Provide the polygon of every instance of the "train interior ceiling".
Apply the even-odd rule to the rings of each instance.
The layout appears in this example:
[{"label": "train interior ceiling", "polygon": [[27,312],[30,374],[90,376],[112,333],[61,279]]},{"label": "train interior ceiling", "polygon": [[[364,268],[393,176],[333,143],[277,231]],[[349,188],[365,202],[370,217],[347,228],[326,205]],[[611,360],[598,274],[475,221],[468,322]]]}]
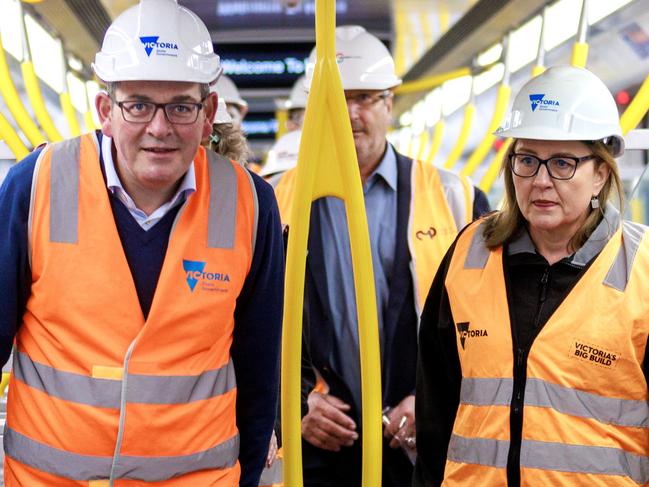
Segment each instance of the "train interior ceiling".
[{"label": "train interior ceiling", "polygon": [[[503,186],[496,174],[502,141],[489,133],[536,65],[549,66],[574,63],[575,43],[587,46],[585,66],[602,78],[614,95],[623,114],[649,74],[649,0],[336,0],[336,25],[359,24],[380,37],[391,50],[404,86],[396,92],[390,141],[403,153],[463,172],[486,190],[493,205],[499,202]],[[0,182],[19,154],[46,140],[53,141],[98,127],[93,98],[100,87],[90,67],[109,23],[136,0],[0,0],[0,109]],[[315,43],[315,0],[178,0],[203,18],[212,35],[215,50],[221,57],[226,74],[233,79],[250,108],[242,126],[257,157],[261,162],[278,134],[278,111],[296,79],[304,72],[306,59]],[[645,139],[638,136],[638,149],[630,150],[619,160],[628,200],[627,211],[635,221],[649,222],[649,184],[643,180],[648,158]],[[645,114],[636,128],[648,126]],[[17,110],[30,119],[29,123],[16,114]]]}]

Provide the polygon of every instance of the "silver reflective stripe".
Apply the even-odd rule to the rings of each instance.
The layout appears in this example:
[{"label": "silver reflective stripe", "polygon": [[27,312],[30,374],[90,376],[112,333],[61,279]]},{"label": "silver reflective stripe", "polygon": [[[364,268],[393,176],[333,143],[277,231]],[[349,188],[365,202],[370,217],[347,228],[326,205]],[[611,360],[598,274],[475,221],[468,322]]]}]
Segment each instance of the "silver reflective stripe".
[{"label": "silver reflective stripe", "polygon": [[[649,457],[637,455],[617,448],[577,445],[569,445],[561,443],[523,440],[521,445],[520,466],[528,468],[586,474],[627,476],[643,486],[649,481]],[[459,463],[476,464],[498,468],[506,468],[510,441],[478,438],[467,438],[452,434],[449,446],[447,459]]]},{"label": "silver reflective stripe", "polygon": [[570,445],[559,443],[524,440],[521,446],[521,466],[531,468],[554,471],[572,472],[586,474],[627,476],[641,485],[646,485],[649,481],[649,457],[637,455],[617,448],[576,445]]},{"label": "silver reflective stripe", "polygon": [[[14,356],[14,370],[15,378],[36,389],[63,400],[99,407],[119,409],[122,381],[99,378],[58,370],[46,365],[35,362],[25,353],[17,352]],[[127,402],[149,404],[182,404],[218,396],[226,393],[236,387],[235,373],[233,364],[231,360],[225,365],[218,369],[209,370],[197,376],[161,376],[128,374],[128,393]]]},{"label": "silver reflective stripe", "polygon": [[[466,203],[467,201],[465,187],[462,182],[459,175],[453,172],[441,168],[437,168],[441,183],[443,187],[445,197],[447,201],[455,222],[458,231],[468,224]],[[471,194],[468,201],[473,201],[473,194]]]},{"label": "silver reflective stripe", "polygon": [[[26,465],[51,474],[76,480],[93,480],[108,479],[113,457],[105,456],[82,455],[54,448],[29,438],[6,426],[4,436],[4,444],[6,455]],[[120,456],[115,478],[137,480],[150,482],[161,481],[201,470],[230,468],[236,464],[239,453],[239,436],[237,435],[207,450],[188,455],[157,457]]]},{"label": "silver reflective stripe", "polygon": [[22,352],[14,352],[14,377],[29,386],[44,392],[50,396],[73,402],[99,407],[118,409],[120,402],[120,395],[121,381],[94,378],[83,375],[57,370],[51,367],[32,361],[28,355]]},{"label": "silver reflective stripe", "polygon": [[539,379],[529,378],[526,383],[525,394],[525,405],[544,407],[548,407],[568,415],[594,419],[605,424],[645,428],[649,428],[649,404],[644,400],[630,400],[606,397],[550,383]]},{"label": "silver reflective stripe", "polygon": [[636,254],[644,234],[647,229],[644,225],[626,221],[624,221],[622,228],[622,245],[617,254],[614,261],[603,282],[606,285],[623,292],[627,285],[631,274]]},{"label": "silver reflective stripe", "polygon": [[32,177],[32,182],[30,196],[30,203],[28,221],[28,258],[30,269],[32,266],[33,242],[32,237],[33,231],[34,209],[35,204],[37,183],[41,165],[45,154],[49,150],[46,146],[39,155],[35,164],[34,171]]},{"label": "silver reflective stripe", "polygon": [[279,484],[283,482],[283,460],[278,458],[274,461],[273,465],[269,468],[264,468],[259,482],[259,486],[262,487],[270,486],[275,484]]},{"label": "silver reflective stripe", "polygon": [[479,438],[467,438],[452,434],[449,445],[447,455],[448,460],[460,463],[476,464],[501,468],[506,468],[509,448],[509,441]]},{"label": "silver reflective stripe", "polygon": [[208,214],[208,248],[224,248],[229,249],[233,248],[236,234],[237,198],[237,176],[231,162],[210,150],[206,150],[208,161],[208,166],[210,185],[210,198]]},{"label": "silver reflective stripe", "polygon": [[490,252],[484,242],[483,229],[482,227],[483,223],[480,223],[478,227],[475,231],[465,260],[464,267],[466,269],[484,269],[488,260]]},{"label": "silver reflective stripe", "polygon": [[78,239],[79,178],[80,166],[80,138],[75,138],[57,143],[52,146],[51,165],[50,198],[50,241],[58,243],[77,243]]},{"label": "silver reflective stripe", "polygon": [[254,214],[253,229],[252,238],[252,250],[251,255],[255,256],[254,255],[256,244],[257,233],[259,214],[259,209],[258,198],[256,188],[253,179],[251,175],[248,171],[244,169],[244,172],[248,178],[250,185],[252,193],[253,198]]},{"label": "silver reflective stripe", "polygon": [[460,402],[464,404],[480,406],[488,406],[492,405],[507,406],[511,404],[513,389],[513,379],[487,378],[462,378],[460,396]]},{"label": "silver reflective stripe", "polygon": [[[562,386],[534,378],[528,378],[526,383],[524,401],[525,406],[547,407],[568,415],[593,419],[605,424],[645,428],[649,428],[649,404],[642,400],[630,400],[606,397]],[[505,406],[511,403],[513,384],[512,378],[463,378],[461,383],[460,402],[463,404],[479,406]]]}]

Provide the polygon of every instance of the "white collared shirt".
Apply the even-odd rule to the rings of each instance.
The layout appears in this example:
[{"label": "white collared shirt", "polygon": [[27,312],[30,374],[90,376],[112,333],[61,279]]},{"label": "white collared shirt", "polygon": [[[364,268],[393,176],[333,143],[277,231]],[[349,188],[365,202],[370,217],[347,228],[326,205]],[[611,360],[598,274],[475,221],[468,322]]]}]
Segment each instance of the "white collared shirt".
[{"label": "white collared shirt", "polygon": [[194,165],[193,161],[180,183],[178,189],[172,198],[154,211],[149,215],[137,207],[135,203],[125,190],[117,173],[112,156],[112,138],[104,135],[102,139],[101,153],[103,158],[107,187],[126,207],[137,222],[143,229],[148,230],[164,217],[169,210],[182,203],[196,190],[196,182]]}]

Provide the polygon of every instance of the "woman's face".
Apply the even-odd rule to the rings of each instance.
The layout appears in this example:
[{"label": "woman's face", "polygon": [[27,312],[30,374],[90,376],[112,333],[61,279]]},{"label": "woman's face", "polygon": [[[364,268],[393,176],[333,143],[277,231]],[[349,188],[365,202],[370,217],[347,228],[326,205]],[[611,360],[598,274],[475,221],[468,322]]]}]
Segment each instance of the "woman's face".
[{"label": "woman's face", "polygon": [[[595,158],[578,163],[573,177],[564,181],[550,177],[546,165],[540,164],[537,175],[530,177],[522,177],[512,174],[517,203],[524,217],[528,221],[531,234],[543,234],[550,231],[556,237],[563,235],[569,240],[582,225],[589,213],[591,198],[599,193],[609,176],[609,168],[605,163],[598,164]],[[552,141],[525,139],[520,139],[516,142],[515,153],[534,156],[542,160],[564,156],[580,158],[593,154],[588,146],[578,141]],[[523,163],[527,163],[533,159],[522,159]],[[560,163],[552,167],[563,167]]]}]

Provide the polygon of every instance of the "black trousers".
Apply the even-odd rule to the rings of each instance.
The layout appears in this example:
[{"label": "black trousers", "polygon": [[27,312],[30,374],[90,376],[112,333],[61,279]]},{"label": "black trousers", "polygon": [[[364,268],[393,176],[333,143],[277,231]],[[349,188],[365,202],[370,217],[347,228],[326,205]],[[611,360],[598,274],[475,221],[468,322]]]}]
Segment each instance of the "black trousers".
[{"label": "black trousers", "polygon": [[[339,452],[332,452],[318,448],[303,440],[302,445],[303,467],[304,487],[360,487],[362,475],[362,459],[361,440],[360,438],[350,447],[342,447]],[[406,455],[401,449],[391,449],[384,438],[383,445],[383,464],[382,487],[411,487],[413,467]]]}]

